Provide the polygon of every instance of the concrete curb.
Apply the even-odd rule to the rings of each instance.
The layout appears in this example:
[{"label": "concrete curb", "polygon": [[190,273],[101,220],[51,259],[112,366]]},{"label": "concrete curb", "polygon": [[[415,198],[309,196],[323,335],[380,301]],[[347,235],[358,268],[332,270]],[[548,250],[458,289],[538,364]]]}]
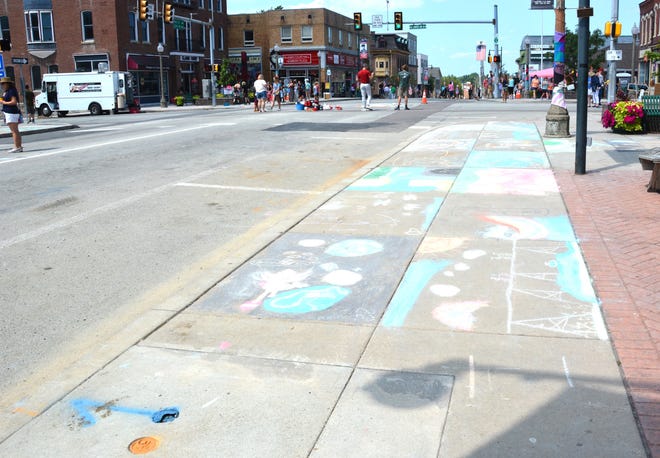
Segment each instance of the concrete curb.
[{"label": "concrete curb", "polygon": [[[62,124],[64,125],[48,126],[43,126],[45,127],[37,126],[31,127],[24,129],[19,129],[22,136],[64,130],[79,128],[79,126],[74,124]],[[6,138],[11,137],[11,133],[6,126],[2,126],[0,133],[0,138]]]}]

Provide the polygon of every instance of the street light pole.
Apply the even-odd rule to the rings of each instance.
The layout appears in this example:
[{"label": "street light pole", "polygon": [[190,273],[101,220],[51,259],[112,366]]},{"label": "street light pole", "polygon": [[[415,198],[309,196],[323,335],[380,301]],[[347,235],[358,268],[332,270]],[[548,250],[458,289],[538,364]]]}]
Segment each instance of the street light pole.
[{"label": "street light pole", "polygon": [[631,30],[632,38],[632,59],[631,64],[632,82],[636,84],[636,69],[637,65],[636,64],[638,59],[637,58],[635,50],[636,45],[637,37],[640,31],[635,22]]},{"label": "street light pole", "polygon": [[159,43],[157,47],[157,51],[159,55],[159,61],[160,83],[160,108],[166,108],[167,106],[164,90],[163,68],[162,61],[162,54],[164,50],[162,43]]}]

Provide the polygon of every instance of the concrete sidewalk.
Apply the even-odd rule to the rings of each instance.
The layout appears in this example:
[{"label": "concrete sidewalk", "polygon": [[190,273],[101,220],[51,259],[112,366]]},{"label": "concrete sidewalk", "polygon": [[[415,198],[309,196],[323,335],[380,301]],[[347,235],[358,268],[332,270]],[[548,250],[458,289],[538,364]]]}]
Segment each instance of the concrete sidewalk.
[{"label": "concrete sidewalk", "polygon": [[[376,456],[597,456],[601,457],[646,456],[627,390],[628,386],[642,427],[646,410],[647,446],[657,453],[657,345],[657,235],[648,235],[657,224],[660,195],[645,193],[646,174],[636,162],[636,152],[657,143],[658,135],[624,137],[605,132],[597,136],[589,152],[589,175],[573,176],[574,139],[544,140],[533,122],[494,122],[442,125],[406,147],[340,193],[232,273],[200,299],[48,408],[17,401],[14,419],[26,425],[0,444],[0,456],[53,456],[131,456],[128,446],[134,441],[154,456],[319,457]],[[649,370],[631,380],[625,358],[654,354],[656,362],[643,358]],[[641,325],[649,342],[624,350],[611,346],[641,332]],[[632,214],[613,202],[620,199],[644,209]],[[634,236],[634,242],[617,257],[618,241]],[[634,280],[645,285],[642,292],[626,283]],[[625,310],[638,314],[632,324]]]}]

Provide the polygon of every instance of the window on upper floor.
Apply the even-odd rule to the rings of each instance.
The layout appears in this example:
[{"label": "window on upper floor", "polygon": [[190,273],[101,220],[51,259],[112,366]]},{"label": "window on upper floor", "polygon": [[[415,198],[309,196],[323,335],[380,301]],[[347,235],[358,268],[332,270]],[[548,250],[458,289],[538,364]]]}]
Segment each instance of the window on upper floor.
[{"label": "window on upper floor", "polygon": [[244,30],[244,45],[245,47],[254,46],[255,43],[254,38],[254,34],[253,30]]},{"label": "window on upper floor", "polygon": [[218,39],[217,37],[218,50],[224,50],[224,30],[222,27],[218,27]]},{"label": "window on upper floor", "polygon": [[223,11],[223,0],[217,0],[216,8],[216,12],[222,13]]},{"label": "window on upper floor", "polygon": [[338,31],[338,43],[341,48],[343,45],[343,32],[340,28]]},{"label": "window on upper floor", "polygon": [[82,41],[94,41],[93,25],[92,16],[92,11],[82,11],[81,13]]},{"label": "window on upper floor", "polygon": [[149,43],[150,41],[149,28],[150,21],[140,21],[141,33],[141,39],[143,43]]},{"label": "window on upper floor", "polygon": [[0,50],[5,51],[9,51],[11,46],[11,39],[9,29],[9,23],[8,16],[0,16]]},{"label": "window on upper floor", "polygon": [[352,47],[352,34],[351,32],[347,32],[347,46],[350,50]]},{"label": "window on upper floor", "polygon": [[129,25],[129,38],[131,42],[136,42],[138,41],[137,30],[137,20],[136,13],[134,12],[130,12],[128,13]]},{"label": "window on upper floor", "polygon": [[205,7],[205,0],[198,0],[198,8],[200,9],[204,9]]},{"label": "window on upper floor", "polygon": [[52,15],[52,10],[31,10],[24,13],[25,17],[26,33],[28,43],[36,43],[55,42],[54,35]]},{"label": "window on upper floor", "polygon": [[333,43],[333,30],[331,27],[327,27],[327,37],[328,43]]},{"label": "window on upper floor", "polygon": [[292,26],[281,26],[281,35],[280,39],[281,43],[291,43],[292,41]]},{"label": "window on upper floor", "polygon": [[313,29],[311,25],[303,25],[301,28],[301,41],[304,42],[309,42],[313,41],[313,32],[312,34]]}]

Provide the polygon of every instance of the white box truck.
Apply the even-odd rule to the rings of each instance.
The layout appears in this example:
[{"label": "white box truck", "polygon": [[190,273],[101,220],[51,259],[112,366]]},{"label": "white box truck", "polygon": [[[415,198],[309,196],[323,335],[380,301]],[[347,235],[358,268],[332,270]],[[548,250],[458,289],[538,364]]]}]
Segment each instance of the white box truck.
[{"label": "white box truck", "polygon": [[115,113],[124,110],[128,111],[130,107],[135,106],[132,87],[132,76],[129,72],[107,71],[100,72],[52,73],[43,75],[42,82],[42,92],[35,98],[35,105],[40,115],[48,117],[55,111],[59,116],[64,116],[70,111],[88,111],[93,115],[99,115],[111,111]]}]

